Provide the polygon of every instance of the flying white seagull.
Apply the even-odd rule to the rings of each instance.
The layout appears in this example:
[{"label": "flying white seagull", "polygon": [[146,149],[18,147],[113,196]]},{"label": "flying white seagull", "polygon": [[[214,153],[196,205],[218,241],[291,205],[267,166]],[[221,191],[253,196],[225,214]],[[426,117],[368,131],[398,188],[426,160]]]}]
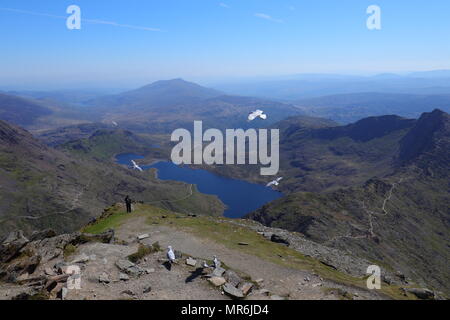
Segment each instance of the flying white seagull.
[{"label": "flying white seagull", "polygon": [[118,123],[114,121],[112,121],[113,126],[117,127],[118,125]]},{"label": "flying white seagull", "polygon": [[268,119],[267,118],[267,115],[263,113],[265,112],[259,109],[255,111],[250,113],[247,120],[252,121],[259,117],[260,118],[264,120]]},{"label": "flying white seagull", "polygon": [[167,257],[170,263],[174,263],[176,259],[175,254],[171,246],[168,246],[168,248]]},{"label": "flying white seagull", "polygon": [[280,177],[268,183],[266,186],[269,187],[273,185],[278,186],[280,182],[283,178],[284,177]]},{"label": "flying white seagull", "polygon": [[133,170],[134,169],[138,170],[142,172],[144,170],[138,165],[137,164],[134,160],[131,160],[133,166]]}]

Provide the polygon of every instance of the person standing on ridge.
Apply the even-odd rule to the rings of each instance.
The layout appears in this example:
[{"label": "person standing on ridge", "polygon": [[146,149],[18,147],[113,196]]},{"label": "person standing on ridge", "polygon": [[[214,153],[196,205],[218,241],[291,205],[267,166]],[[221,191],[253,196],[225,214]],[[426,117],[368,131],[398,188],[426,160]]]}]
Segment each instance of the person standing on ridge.
[{"label": "person standing on ridge", "polygon": [[131,213],[132,209],[131,211],[131,205],[132,201],[130,197],[127,195],[125,198],[126,209],[127,213]]}]

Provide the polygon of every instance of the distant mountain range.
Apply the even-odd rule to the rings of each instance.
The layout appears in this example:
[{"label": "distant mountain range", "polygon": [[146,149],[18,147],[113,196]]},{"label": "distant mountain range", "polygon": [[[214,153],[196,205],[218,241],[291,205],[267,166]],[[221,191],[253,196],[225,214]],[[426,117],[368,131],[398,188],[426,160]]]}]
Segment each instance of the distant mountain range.
[{"label": "distant mountain range", "polygon": [[[150,133],[168,133],[178,128],[191,128],[194,120],[204,120],[205,127],[226,128],[241,128],[265,126],[281,120],[288,116],[302,114],[300,110],[293,105],[257,98],[226,95],[222,92],[200,86],[196,84],[179,79],[159,81],[141,88],[119,94],[90,99],[79,105],[78,100],[71,105],[64,102],[55,102],[54,98],[43,98],[39,100],[27,96],[27,100],[21,97],[5,95],[11,99],[16,99],[16,109],[10,108],[8,103],[3,105],[0,99],[0,119],[9,119],[14,123],[23,125],[35,132],[88,122],[102,122],[110,126],[114,122],[119,124],[121,128]],[[269,117],[267,121],[263,122],[255,121],[250,124],[247,120],[248,114],[259,108],[264,108]],[[31,108],[27,104],[32,104],[34,108],[26,122],[14,122],[15,110],[19,110],[18,114],[22,114],[21,109]]]},{"label": "distant mountain range", "polygon": [[411,118],[417,118],[424,112],[428,112],[437,108],[450,113],[450,90],[448,95],[437,94],[433,95],[415,94],[375,93],[355,93],[326,96],[315,98],[298,100],[293,103],[305,113],[312,116],[328,118],[343,123],[350,123],[369,116],[375,116],[393,114]]},{"label": "distant mountain range", "polygon": [[[178,127],[190,128],[194,120],[203,120],[206,127],[225,128],[235,128],[264,127],[269,126],[290,116],[301,115],[325,118],[344,124],[353,122],[371,116],[394,114],[410,118],[418,118],[422,112],[429,112],[436,108],[450,113],[450,80],[446,71],[425,73],[417,73],[406,76],[391,74],[382,74],[372,77],[365,77],[330,75],[300,75],[288,80],[254,84],[258,90],[247,96],[232,95],[180,79],[159,81],[134,90],[112,95],[100,96],[99,92],[72,91],[42,92],[8,92],[0,95],[0,118],[22,126],[35,132],[84,123],[101,122],[109,126],[115,122],[125,129],[149,133],[169,133]],[[441,87],[409,87],[409,93],[401,93],[396,88],[404,85],[405,79],[416,84],[429,81],[443,82]],[[246,121],[247,114],[257,109],[263,109],[269,114],[268,121],[254,121],[250,123]],[[296,92],[328,86],[332,89],[321,89],[315,94],[297,94]],[[292,96],[283,98],[276,93],[285,90],[294,92]],[[240,92],[245,93],[247,84],[242,84]],[[309,96],[320,96],[313,98],[304,98]],[[273,98],[261,98],[269,96]]]},{"label": "distant mountain range", "polygon": [[[136,90],[117,95],[105,97],[86,102],[94,109],[103,114],[102,120],[107,123],[116,122],[123,128],[141,132],[160,133],[169,133],[175,129],[180,128],[192,129],[194,120],[202,120],[205,127],[224,128],[243,128],[263,126],[274,123],[288,116],[301,114],[300,110],[292,105],[257,98],[225,95],[221,92],[179,79],[164,81],[159,81]],[[263,123],[256,121],[249,123],[247,119],[248,114],[259,108],[263,108],[269,116],[267,121]]]},{"label": "distant mountain range", "polygon": [[236,94],[263,97],[270,99],[279,99],[289,101],[330,95],[356,93],[373,92],[415,94],[450,94],[450,70],[435,70],[437,71],[415,72],[404,75],[390,73],[380,74],[373,76],[357,76],[333,74],[304,74],[288,76],[262,80],[255,79],[246,81],[236,81],[226,84],[218,84],[213,87],[225,91],[231,94]]}]

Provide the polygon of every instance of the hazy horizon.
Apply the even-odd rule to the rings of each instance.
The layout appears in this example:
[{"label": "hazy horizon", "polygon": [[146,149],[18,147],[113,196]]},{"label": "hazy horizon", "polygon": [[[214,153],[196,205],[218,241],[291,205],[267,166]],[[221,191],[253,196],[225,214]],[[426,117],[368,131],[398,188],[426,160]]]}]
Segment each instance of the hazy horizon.
[{"label": "hazy horizon", "polygon": [[[187,2],[178,0],[158,1],[135,0],[132,4],[124,1],[109,1],[65,0],[56,2],[48,0],[36,2],[4,0],[0,8],[0,24],[2,39],[0,87],[22,89],[120,88],[128,89],[163,79],[181,78],[205,85],[239,79],[265,78],[306,73],[325,73],[366,75],[390,72],[395,73],[430,70],[450,69],[450,44],[447,40],[450,24],[446,16],[450,9],[450,2],[441,0],[435,1],[432,6],[420,1],[394,1],[380,0],[375,2],[381,9],[381,30],[369,30],[365,24],[369,15],[366,11],[373,1],[350,0],[343,3],[330,3],[324,0],[308,3],[297,1],[276,2],[255,0],[241,1],[236,0]],[[81,8],[81,30],[68,30],[66,20],[71,15],[65,12],[71,4]]]}]

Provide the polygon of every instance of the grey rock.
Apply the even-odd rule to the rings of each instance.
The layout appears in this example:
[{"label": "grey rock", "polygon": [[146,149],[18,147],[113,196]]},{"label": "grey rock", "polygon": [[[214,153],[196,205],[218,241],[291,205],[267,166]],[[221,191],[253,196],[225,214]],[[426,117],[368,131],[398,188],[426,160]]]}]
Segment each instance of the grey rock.
[{"label": "grey rock", "polygon": [[212,277],[208,279],[209,282],[215,286],[218,287],[225,284],[226,282],[226,280],[222,277]]},{"label": "grey rock", "polygon": [[35,241],[39,241],[44,239],[51,238],[55,237],[57,235],[55,231],[51,229],[48,229],[40,231],[35,231],[31,234],[30,239],[31,242]]},{"label": "grey rock", "polygon": [[110,283],[109,275],[107,273],[103,272],[102,275],[101,273],[98,279],[100,283]]},{"label": "grey rock", "polygon": [[215,268],[211,275],[211,276],[216,277],[220,277],[224,274],[226,270],[224,268],[218,267],[219,268]]},{"label": "grey rock", "polygon": [[121,294],[123,294],[131,296],[135,296],[136,294],[132,291],[128,289],[121,292]]},{"label": "grey rock", "polygon": [[235,272],[231,270],[227,270],[224,274],[224,277],[227,281],[229,283],[235,287],[237,287],[242,281],[242,280]]},{"label": "grey rock", "polygon": [[116,266],[120,269],[119,270],[132,276],[139,276],[145,272],[145,270],[144,270],[130,261],[129,260],[121,259],[116,262]]},{"label": "grey rock", "polygon": [[143,240],[148,238],[151,236],[148,234],[143,234],[141,236],[140,234],[137,238],[139,239],[137,240]]},{"label": "grey rock", "polygon": [[122,271],[126,271],[130,268],[136,265],[129,260],[121,259],[116,262],[116,266]]},{"label": "grey rock", "polygon": [[85,263],[89,261],[90,261],[90,257],[87,255],[83,253],[82,254],[74,258],[71,262],[71,264],[84,263]]},{"label": "grey rock", "polygon": [[253,287],[253,284],[249,282],[243,282],[245,283],[241,283],[238,288],[243,292],[244,296],[247,296],[249,294]]},{"label": "grey rock", "polygon": [[187,265],[195,267],[197,263],[198,262],[194,259],[190,257],[187,259],[186,258],[186,263]]},{"label": "grey rock", "polygon": [[148,286],[144,288],[143,293],[145,294],[151,292],[152,290],[151,286]]},{"label": "grey rock", "polygon": [[8,262],[20,254],[20,250],[26,246],[30,241],[24,236],[22,231],[16,231],[10,233],[0,246],[0,262],[4,263]]},{"label": "grey rock", "polygon": [[54,269],[50,268],[51,267],[46,267],[44,271],[44,272],[46,275],[51,276],[55,275]]},{"label": "grey rock", "polygon": [[120,272],[119,275],[119,280],[124,281],[128,281],[130,279],[128,275],[124,273]]},{"label": "grey rock", "polygon": [[272,238],[273,233],[269,232],[264,232],[262,233],[263,237],[264,237],[269,240]]},{"label": "grey rock", "polygon": [[278,243],[289,246],[290,244],[289,240],[287,238],[277,234],[273,234],[271,237],[271,241],[277,243]]},{"label": "grey rock", "polygon": [[223,287],[223,290],[226,294],[235,299],[239,299],[244,298],[244,295],[242,291],[231,284],[230,283],[226,283]]},{"label": "grey rock", "polygon": [[405,288],[406,291],[412,294],[413,294],[420,299],[425,300],[434,300],[436,295],[435,294],[434,292],[428,289],[424,288]]}]

